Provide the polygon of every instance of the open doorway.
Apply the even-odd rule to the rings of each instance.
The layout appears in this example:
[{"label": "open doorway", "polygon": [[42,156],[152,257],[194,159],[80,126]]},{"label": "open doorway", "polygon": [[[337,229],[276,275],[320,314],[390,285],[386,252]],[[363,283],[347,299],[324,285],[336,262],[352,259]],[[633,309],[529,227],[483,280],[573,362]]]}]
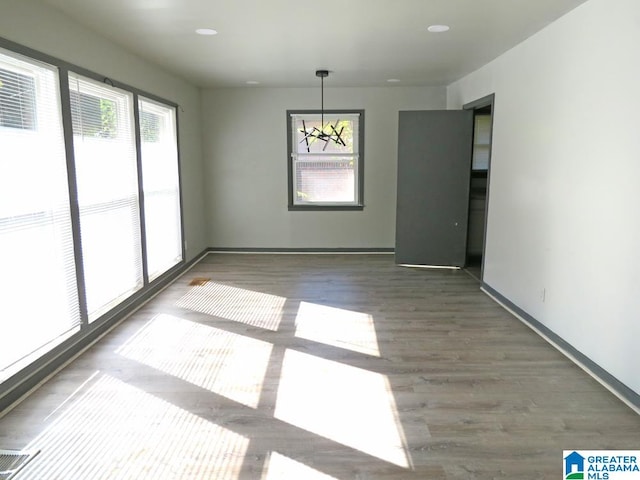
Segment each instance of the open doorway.
[{"label": "open doorway", "polygon": [[487,210],[489,171],[490,166],[493,111],[493,104],[494,96],[492,95],[464,106],[464,108],[473,110],[473,143],[469,195],[469,212],[467,234],[467,244],[465,268],[467,272],[481,282],[482,276]]}]

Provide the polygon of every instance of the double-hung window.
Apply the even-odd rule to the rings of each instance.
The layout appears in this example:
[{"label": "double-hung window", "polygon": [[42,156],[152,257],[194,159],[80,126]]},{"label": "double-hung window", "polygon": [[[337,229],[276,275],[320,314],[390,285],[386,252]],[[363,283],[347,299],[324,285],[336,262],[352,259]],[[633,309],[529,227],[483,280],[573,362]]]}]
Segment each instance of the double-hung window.
[{"label": "double-hung window", "polygon": [[289,197],[288,202],[290,210],[329,210],[333,209],[358,210],[363,209],[364,165],[364,111],[360,110],[330,111],[287,111],[288,131],[288,165]]}]

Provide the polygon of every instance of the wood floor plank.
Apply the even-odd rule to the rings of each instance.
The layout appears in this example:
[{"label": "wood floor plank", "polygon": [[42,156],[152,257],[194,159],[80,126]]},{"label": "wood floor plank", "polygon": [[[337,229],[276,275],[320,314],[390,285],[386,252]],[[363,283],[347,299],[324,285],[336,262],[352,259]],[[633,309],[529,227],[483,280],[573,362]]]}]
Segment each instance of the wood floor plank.
[{"label": "wood floor plank", "polygon": [[41,453],[21,473],[19,479],[141,479],[302,480],[560,478],[563,449],[640,449],[640,417],[594,380],[480,291],[476,280],[462,271],[412,269],[395,266],[390,255],[285,255],[211,254],[115,329],[0,420],[0,448],[41,448]]}]

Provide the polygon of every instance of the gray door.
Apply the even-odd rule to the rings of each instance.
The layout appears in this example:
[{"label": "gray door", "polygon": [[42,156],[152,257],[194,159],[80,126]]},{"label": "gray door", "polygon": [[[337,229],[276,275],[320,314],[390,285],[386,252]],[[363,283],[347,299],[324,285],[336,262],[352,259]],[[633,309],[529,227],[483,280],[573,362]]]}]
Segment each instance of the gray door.
[{"label": "gray door", "polygon": [[466,248],[473,124],[473,110],[446,110],[442,111],[403,111],[399,113],[396,236],[395,254],[397,263],[404,264],[446,266],[465,266]]}]

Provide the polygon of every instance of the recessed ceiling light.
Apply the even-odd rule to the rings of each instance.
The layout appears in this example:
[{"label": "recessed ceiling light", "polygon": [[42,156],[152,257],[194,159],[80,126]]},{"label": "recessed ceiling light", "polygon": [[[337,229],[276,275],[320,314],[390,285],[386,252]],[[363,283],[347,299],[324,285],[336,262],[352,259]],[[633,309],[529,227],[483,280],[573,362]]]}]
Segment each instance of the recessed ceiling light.
[{"label": "recessed ceiling light", "polygon": [[392,83],[397,83],[401,81],[400,79],[392,78],[390,79],[388,79],[387,82]]},{"label": "recessed ceiling light", "polygon": [[211,36],[212,35],[216,35],[218,32],[216,30],[208,28],[198,28],[200,29],[196,29],[195,32],[200,35],[207,35]]},{"label": "recessed ceiling light", "polygon": [[428,32],[435,33],[440,33],[448,31],[451,28],[447,25],[432,25],[427,28]]},{"label": "recessed ceiling light", "polygon": [[246,84],[251,85],[257,85],[260,83],[257,81],[253,80],[250,80],[246,81]]}]

